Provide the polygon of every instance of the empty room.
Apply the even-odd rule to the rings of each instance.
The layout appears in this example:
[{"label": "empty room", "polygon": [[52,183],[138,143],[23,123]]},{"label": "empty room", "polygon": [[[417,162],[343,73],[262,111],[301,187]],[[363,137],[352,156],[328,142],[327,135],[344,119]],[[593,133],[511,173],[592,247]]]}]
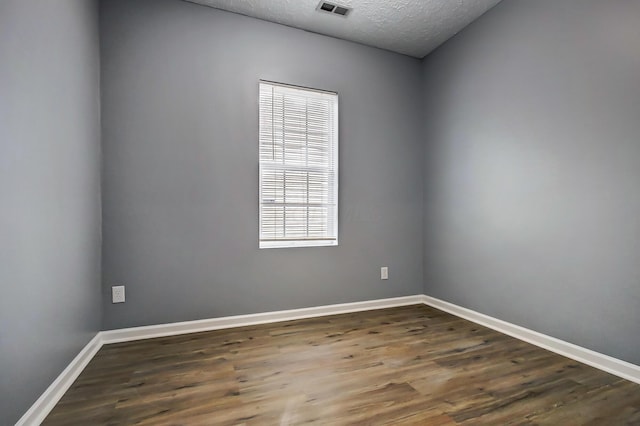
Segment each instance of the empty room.
[{"label": "empty room", "polygon": [[640,419],[640,2],[633,0],[295,0],[0,0],[0,425],[381,425],[639,425]]}]

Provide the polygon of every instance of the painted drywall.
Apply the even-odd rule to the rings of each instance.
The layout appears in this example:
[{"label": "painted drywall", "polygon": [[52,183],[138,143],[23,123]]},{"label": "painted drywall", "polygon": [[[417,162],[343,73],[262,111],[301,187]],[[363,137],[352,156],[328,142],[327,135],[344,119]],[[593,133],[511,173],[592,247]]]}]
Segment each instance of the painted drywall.
[{"label": "painted drywall", "polygon": [[382,3],[378,0],[339,1],[338,4],[352,8],[346,18],[316,9],[321,2],[293,0],[187,0],[220,9],[322,34],[331,36],[412,56],[420,59],[499,2],[501,0],[386,0]]},{"label": "painted drywall", "polygon": [[[190,3],[170,0],[110,1],[101,2],[101,52],[103,147],[103,277],[104,325],[105,329],[296,308],[422,293],[422,109],[420,60]],[[339,92],[340,100],[340,176],[339,247],[258,249],[258,86],[259,78]],[[126,304],[110,304],[110,286],[126,285]],[[389,281],[380,280],[380,266],[389,266]]]},{"label": "painted drywall", "polygon": [[640,231],[640,83],[640,2],[624,0],[600,1],[594,0],[505,0],[426,58],[423,65],[425,112],[425,234],[424,293],[640,365]]},{"label": "painted drywall", "polygon": [[2,0],[0,9],[0,289],[0,425],[14,424],[100,328],[100,190],[99,57],[97,5],[93,1],[71,0],[60,2],[29,0]]}]

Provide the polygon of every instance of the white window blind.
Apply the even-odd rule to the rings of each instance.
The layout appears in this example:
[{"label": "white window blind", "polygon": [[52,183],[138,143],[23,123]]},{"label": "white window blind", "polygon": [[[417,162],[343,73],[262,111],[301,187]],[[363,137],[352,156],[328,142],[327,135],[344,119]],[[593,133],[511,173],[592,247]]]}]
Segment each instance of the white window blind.
[{"label": "white window blind", "polygon": [[334,93],[267,82],[260,82],[259,107],[259,126],[260,204],[259,248],[338,245],[338,96]]}]

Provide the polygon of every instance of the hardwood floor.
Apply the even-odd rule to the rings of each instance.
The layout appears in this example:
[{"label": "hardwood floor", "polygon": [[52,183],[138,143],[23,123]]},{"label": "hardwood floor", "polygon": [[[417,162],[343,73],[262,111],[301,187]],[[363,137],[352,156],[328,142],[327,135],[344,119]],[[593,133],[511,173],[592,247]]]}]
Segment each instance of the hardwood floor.
[{"label": "hardwood floor", "polygon": [[640,425],[640,386],[424,305],[411,306],[108,345],[103,347],[46,419],[44,425],[288,425],[312,423],[325,425],[366,424],[473,425],[484,424],[615,425]]}]

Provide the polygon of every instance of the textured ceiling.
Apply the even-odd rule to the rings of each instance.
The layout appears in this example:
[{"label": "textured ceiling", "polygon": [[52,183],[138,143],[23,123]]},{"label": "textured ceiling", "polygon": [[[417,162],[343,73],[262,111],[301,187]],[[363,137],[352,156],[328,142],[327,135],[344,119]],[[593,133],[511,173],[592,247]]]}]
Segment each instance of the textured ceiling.
[{"label": "textured ceiling", "polygon": [[347,17],[316,11],[319,0],[187,0],[192,2],[334,37],[373,46],[419,58],[423,57],[496,4],[501,0],[346,0],[328,1],[353,8]]}]

